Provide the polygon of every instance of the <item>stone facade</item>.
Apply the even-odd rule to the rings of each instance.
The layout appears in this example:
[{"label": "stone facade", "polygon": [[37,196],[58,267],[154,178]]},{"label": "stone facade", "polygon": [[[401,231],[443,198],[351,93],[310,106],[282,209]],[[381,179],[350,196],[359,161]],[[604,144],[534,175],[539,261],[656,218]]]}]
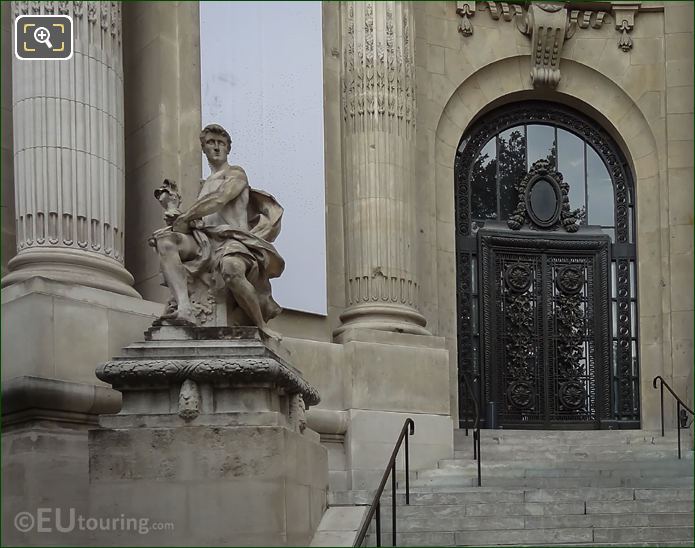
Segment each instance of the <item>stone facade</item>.
[{"label": "stone facade", "polygon": [[[370,489],[381,474],[405,417],[415,417],[418,435],[412,440],[412,467],[425,468],[453,455],[453,428],[458,425],[457,300],[454,157],[462,137],[473,122],[499,105],[534,99],[566,104],[597,122],[620,146],[635,180],[638,278],[641,428],[655,430],[659,425],[659,396],[650,383],[659,374],[693,405],[693,4],[689,2],[638,2],[611,8],[602,2],[603,15],[562,6],[527,15],[519,5],[497,2],[398,2],[323,4],[323,51],[328,314],[324,317],[287,310],[270,325],[285,336],[282,343],[323,400],[308,412],[307,421],[328,451],[328,482],[333,490]],[[101,44],[92,57],[103,58],[105,98],[76,97],[47,78],[36,78],[11,54],[10,19],[15,11],[38,9],[35,2],[3,3],[2,173],[3,311],[3,393],[14,382],[22,386],[6,413],[5,473],[27,480],[12,482],[11,508],[3,516],[4,531],[13,530],[11,511],[27,510],[41,483],[57,493],[73,477],[77,500],[89,491],[87,430],[96,426],[96,414],[110,412],[106,388],[94,375],[94,369],[137,339],[167,298],[160,284],[157,257],[145,244],[162,214],[151,193],[166,178],[198,181],[201,163],[197,137],[201,127],[198,5],[190,2],[124,3]],[[40,161],[76,164],[83,148],[50,126],[31,132],[24,131],[34,106],[56,96],[54,115],[78,102],[104,112],[110,134],[109,148],[87,139],[88,150],[110,191],[97,210],[78,198],[97,182],[76,173],[77,192],[58,201],[63,182],[37,178],[28,168]],[[540,24],[560,29],[555,60],[532,55]],[[60,381],[40,408],[28,403],[39,386],[26,378]],[[85,28],[78,27],[75,58],[60,69],[74,72],[83,53]],[[42,242],[27,240],[26,219],[42,219]],[[85,408],[85,393],[96,388],[101,395]],[[184,202],[190,203],[198,188],[183,186]],[[24,197],[45,192],[47,202],[27,202]],[[62,464],[61,472],[45,464],[53,456]],[[33,440],[32,458],[25,459],[27,439]],[[370,71],[378,75],[372,84],[363,79]],[[35,151],[30,163],[24,160],[26,148]],[[667,420],[673,422],[673,406],[667,405]],[[306,517],[308,528],[316,529],[315,518]]]}]

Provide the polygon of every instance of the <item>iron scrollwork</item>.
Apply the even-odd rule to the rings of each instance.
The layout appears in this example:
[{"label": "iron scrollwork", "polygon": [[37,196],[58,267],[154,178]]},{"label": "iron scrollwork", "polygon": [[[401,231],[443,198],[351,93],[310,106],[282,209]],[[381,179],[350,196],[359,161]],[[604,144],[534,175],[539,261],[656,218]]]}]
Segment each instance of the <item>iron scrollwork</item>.
[{"label": "iron scrollwork", "polygon": [[[455,163],[456,198],[455,203],[455,227],[457,240],[462,243],[457,250],[458,330],[458,353],[459,375],[469,375],[482,383],[482,408],[490,398],[488,386],[489,372],[484,370],[472,352],[475,337],[471,321],[475,296],[472,280],[472,267],[476,260],[476,228],[471,215],[471,175],[477,156],[492,137],[513,127],[526,124],[548,124],[571,132],[585,140],[597,153],[606,166],[613,182],[615,209],[615,245],[611,254],[617,272],[612,281],[614,290],[617,332],[613,334],[614,353],[608,344],[596,354],[595,360],[615,364],[597,389],[598,400],[603,407],[600,415],[639,426],[639,372],[633,339],[637,335],[631,332],[632,316],[636,310],[631,303],[636,298],[635,287],[630,275],[630,268],[634,260],[634,225],[631,221],[631,214],[635,206],[633,197],[634,187],[625,158],[611,137],[596,123],[564,106],[537,101],[504,106],[487,114],[473,125],[464,135],[458,148]],[[583,395],[587,388],[567,380],[559,390],[568,411],[593,395]],[[579,217],[563,202],[564,214],[555,225],[555,230],[570,226],[578,226]],[[610,301],[606,300],[594,313],[610,336]],[[465,388],[460,387],[460,416],[463,422],[472,406]],[[601,270],[610,271],[611,256],[600,253]],[[594,281],[602,293],[610,292],[610,281],[601,279]],[[487,332],[484,307],[480,307],[480,324],[483,337]],[[527,389],[522,385],[514,389],[518,403],[524,401],[521,393]],[[481,356],[489,350],[484,337],[481,341]],[[480,256],[481,273],[485,266],[485,258]],[[532,226],[525,215],[520,223]],[[536,227],[540,238],[543,227]],[[481,282],[480,287],[481,295],[484,290]],[[569,288],[569,278],[564,289]]]}]

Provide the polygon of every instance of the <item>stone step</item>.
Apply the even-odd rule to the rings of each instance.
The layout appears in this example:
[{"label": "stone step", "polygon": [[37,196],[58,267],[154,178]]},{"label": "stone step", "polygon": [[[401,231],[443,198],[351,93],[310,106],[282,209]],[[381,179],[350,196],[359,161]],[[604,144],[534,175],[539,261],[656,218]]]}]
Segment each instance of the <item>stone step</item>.
[{"label": "stone step", "polygon": [[[635,441],[648,441],[664,439],[669,440],[674,440],[678,437],[676,429],[666,429],[662,438],[660,429],[656,430],[544,430],[522,429],[481,429],[481,441],[496,440],[503,440],[508,443],[516,441],[525,442],[534,441],[532,442],[549,441],[556,442],[560,440],[575,440],[582,443],[629,443]],[[461,429],[454,429],[454,439],[456,443],[472,439],[472,430],[469,430],[469,435],[465,437],[465,431]]]},{"label": "stone step", "polygon": [[[397,509],[397,532],[452,532],[473,530],[536,529],[580,528],[663,527],[691,527],[693,523],[693,513],[629,514],[604,514],[546,515],[472,516],[464,515],[463,508],[460,513],[436,514],[424,511],[420,506],[420,512],[414,514],[402,512],[400,508]],[[382,532],[391,532],[391,516],[390,511],[382,513]]]},{"label": "stone step", "polygon": [[[483,462],[509,460],[533,460],[545,462],[553,462],[571,460],[601,460],[633,461],[662,459],[667,460],[677,460],[677,448],[657,448],[653,447],[636,449],[617,449],[613,447],[603,449],[599,451],[592,451],[577,446],[570,449],[552,449],[542,450],[538,448],[516,449],[506,448],[497,450],[482,446],[481,453]],[[472,453],[465,451],[454,451],[454,459],[472,460]],[[692,451],[683,451],[683,460],[692,460]]]},{"label": "stone step", "polygon": [[464,505],[455,505],[401,506],[397,507],[397,514],[408,520],[416,517],[421,519],[425,518],[435,521],[446,518],[457,519],[468,517],[499,516],[497,517],[524,516],[562,515],[585,514],[585,502],[554,502],[548,503],[524,502],[520,503],[516,502],[508,503],[503,502],[485,503],[468,503]]},{"label": "stone step", "polygon": [[693,512],[693,501],[668,501],[660,500],[656,501],[652,500],[616,501],[600,501],[592,500],[585,503],[587,514],[598,513],[598,514],[613,513],[672,513]]},{"label": "stone step", "polygon": [[[603,461],[571,461],[541,462],[537,459],[535,460],[523,461],[519,460],[507,461],[492,460],[488,461],[484,460],[481,464],[482,470],[494,471],[512,468],[521,469],[553,469],[564,470],[568,469],[581,470],[611,470],[615,469],[637,471],[644,470],[668,468],[681,470],[693,473],[693,463],[686,460],[668,460],[658,459],[620,462],[615,460]],[[443,459],[438,462],[438,467],[442,469],[461,470],[477,470],[477,461],[470,459]]]},{"label": "stone step", "polygon": [[[637,500],[642,501],[693,501],[694,492],[692,488],[662,488],[642,489],[615,487],[529,489],[512,489],[500,487],[460,487],[445,489],[441,488],[434,492],[432,488],[412,488],[410,496],[410,505],[459,505],[482,502],[556,502]],[[339,505],[370,504],[374,492],[366,491],[348,491],[346,492],[329,492],[329,505]],[[405,504],[405,495],[402,489],[397,492],[397,503],[400,507]],[[386,506],[391,504],[391,493],[386,491],[381,503]]]},{"label": "stone step", "polygon": [[690,526],[674,527],[636,527],[614,528],[597,528],[593,530],[595,543],[604,543],[608,542],[613,543],[636,542],[660,542],[669,543],[672,541],[680,541],[693,540],[693,527],[691,522]]},{"label": "stone step", "polygon": [[692,540],[693,534],[693,527],[663,527],[629,528],[576,528],[542,529],[495,530],[485,531],[462,531],[454,533],[454,541],[456,545],[470,545],[479,546],[483,544],[508,545],[516,545],[533,544],[537,545],[558,544],[590,543],[601,546],[608,542],[616,543],[633,542],[656,542],[669,544],[673,541],[685,541]]},{"label": "stone step", "polygon": [[[631,487],[636,488],[681,487],[688,479],[679,476],[619,477],[573,477],[569,478],[557,477],[496,477],[492,475],[483,475],[482,484],[488,487],[500,487],[517,488],[521,487],[550,488],[583,487]],[[410,482],[412,487],[434,487],[438,488],[470,486],[477,486],[477,478],[473,474],[467,475],[455,475],[451,474],[439,477],[418,478]]]},{"label": "stone step", "polygon": [[[571,478],[592,477],[610,477],[614,478],[627,477],[693,477],[693,469],[685,463],[677,466],[654,466],[639,468],[613,468],[605,469],[598,467],[594,468],[577,466],[577,467],[543,466],[539,463],[532,467],[517,466],[510,463],[505,465],[482,465],[481,472],[484,477],[508,477],[512,478],[525,477],[561,477]],[[470,477],[477,474],[477,469],[475,465],[457,467],[449,466],[442,468],[421,471],[417,472],[417,478],[429,478],[462,475]]]},{"label": "stone step", "polygon": [[[475,541],[467,543],[461,542],[467,539],[462,535],[456,537],[454,532],[429,532],[425,533],[397,533],[397,546],[475,546],[481,548],[504,545],[514,545],[514,543],[503,543],[497,542],[490,544]],[[654,541],[620,542],[616,543],[608,542],[601,542],[599,546],[607,548],[618,547],[633,547],[666,546],[670,547],[693,546],[692,538],[680,540]],[[542,546],[560,546],[569,548],[575,546],[597,546],[593,539],[587,542],[542,542]],[[381,546],[392,546],[390,535],[382,534],[381,541]],[[374,536],[367,536],[365,546],[376,546],[376,540]],[[539,545],[541,542],[536,542],[525,540],[518,545]],[[572,530],[574,539],[579,534]]]}]

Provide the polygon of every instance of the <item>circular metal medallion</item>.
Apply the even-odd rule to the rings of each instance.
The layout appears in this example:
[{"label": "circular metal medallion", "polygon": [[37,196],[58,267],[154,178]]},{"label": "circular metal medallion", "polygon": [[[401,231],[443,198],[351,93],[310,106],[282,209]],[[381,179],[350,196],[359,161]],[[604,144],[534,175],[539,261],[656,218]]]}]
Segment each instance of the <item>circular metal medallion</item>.
[{"label": "circular metal medallion", "polygon": [[531,384],[526,381],[515,381],[510,383],[507,389],[506,394],[509,401],[515,408],[523,410],[531,410],[534,408],[535,392]]},{"label": "circular metal medallion", "polygon": [[523,293],[530,287],[532,280],[532,274],[530,268],[524,264],[519,263],[508,266],[504,273],[504,278],[507,286],[512,290],[519,293]]},{"label": "circular metal medallion", "polygon": [[558,271],[555,280],[557,288],[562,292],[569,295],[574,295],[579,293],[582,289],[584,285],[584,277],[582,268],[575,266],[563,266]]},{"label": "circular metal medallion", "polygon": [[587,393],[583,385],[578,381],[569,381],[560,385],[558,397],[565,409],[572,410],[578,410],[585,406],[587,398]]}]

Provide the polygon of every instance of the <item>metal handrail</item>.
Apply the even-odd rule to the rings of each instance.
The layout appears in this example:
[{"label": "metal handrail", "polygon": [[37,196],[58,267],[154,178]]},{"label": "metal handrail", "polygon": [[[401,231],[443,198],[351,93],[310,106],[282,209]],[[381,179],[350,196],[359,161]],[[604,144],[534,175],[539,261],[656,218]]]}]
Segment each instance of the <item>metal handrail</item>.
[{"label": "metal handrail", "polygon": [[380,483],[372,500],[369,511],[364,520],[354,543],[352,547],[357,547],[361,546],[365,538],[372,519],[376,515],[376,546],[381,547],[381,497],[383,493],[386,482],[390,473],[392,480],[392,546],[396,546],[396,459],[402,443],[405,439],[405,502],[409,506],[409,459],[408,436],[414,435],[415,427],[414,422],[411,418],[407,418],[402,428]]},{"label": "metal handrail", "polygon": [[688,422],[687,411],[695,418],[695,413],[691,408],[687,406],[660,375],[653,378],[653,388],[657,389],[657,381],[660,381],[660,396],[661,418],[661,434],[663,438],[665,434],[664,427],[664,394],[663,389],[664,385],[677,401],[676,408],[677,436],[678,442],[678,458],[681,459],[681,438],[680,429],[689,427]]},{"label": "metal handrail", "polygon": [[[481,466],[480,443],[481,438],[480,427],[480,412],[479,403],[465,374],[463,374],[464,383],[466,386],[474,403],[475,417],[473,428],[473,457],[477,462],[477,485],[481,487]],[[467,432],[468,428],[466,426],[466,436]]]}]

